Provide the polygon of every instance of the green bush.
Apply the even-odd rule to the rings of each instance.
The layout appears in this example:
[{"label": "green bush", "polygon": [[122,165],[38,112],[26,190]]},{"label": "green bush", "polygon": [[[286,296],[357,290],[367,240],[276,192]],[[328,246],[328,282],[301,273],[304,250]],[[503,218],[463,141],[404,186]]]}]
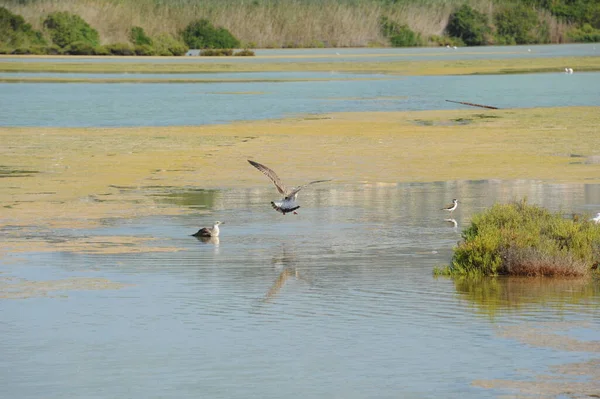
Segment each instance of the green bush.
[{"label": "green bush", "polygon": [[488,38],[491,32],[491,28],[488,24],[488,19],[485,15],[465,4],[451,14],[446,30],[449,35],[455,37],[459,38],[467,45],[473,46],[489,44],[488,42]]},{"label": "green bush", "polygon": [[108,52],[112,55],[131,56],[136,55],[135,50],[133,46],[127,43],[115,43],[113,44],[109,44],[104,46]]},{"label": "green bush", "polygon": [[148,45],[135,45],[134,48],[135,54],[139,56],[151,56],[156,55],[156,51],[155,50],[152,46]]},{"label": "green bush", "polygon": [[203,50],[200,52],[200,56],[229,56],[233,55],[233,50],[231,49],[205,49],[207,50]]},{"label": "green bush", "polygon": [[152,46],[153,42],[151,38],[145,34],[143,28],[137,26],[133,26],[130,33],[130,38],[132,43],[137,46]]},{"label": "green bush", "polygon": [[255,52],[251,50],[247,49],[244,49],[234,53],[233,55],[236,56],[255,56]]},{"label": "green bush", "polygon": [[45,45],[46,43],[41,33],[41,32],[34,30],[21,16],[14,14],[4,7],[0,7],[0,45],[7,48],[26,47],[33,45]]},{"label": "green bush", "polygon": [[184,41],[190,48],[203,49],[225,49],[236,48],[240,46],[240,41],[236,38],[226,29],[221,27],[217,28],[212,25],[207,19],[201,19],[190,23],[183,31],[182,36]]},{"label": "green bush", "polygon": [[535,31],[539,24],[538,15],[533,9],[522,5],[515,5],[502,8],[494,14],[494,18],[497,35],[500,41],[509,42],[514,41],[515,44],[527,44],[539,42],[544,42],[535,36]]},{"label": "green bush", "polygon": [[58,46],[54,45],[49,46],[33,45],[35,46],[23,47],[19,47],[14,49],[10,52],[11,54],[28,55],[57,55],[62,54],[61,50]]},{"label": "green bush", "polygon": [[584,219],[567,220],[557,213],[552,213],[540,207],[528,204],[524,201],[503,205],[497,204],[481,214],[474,216],[470,225],[462,234],[463,241],[455,248],[451,265],[442,269],[436,269],[436,274],[457,275],[487,275],[564,276],[584,276],[597,269],[600,262],[600,226]]},{"label": "green bush", "polygon": [[175,39],[171,36],[167,34],[161,34],[153,39],[154,47],[156,55],[165,56],[179,56],[184,55],[188,51],[188,47],[184,44]]},{"label": "green bush", "polygon": [[575,28],[571,30],[567,33],[568,37],[573,41],[578,42],[600,42],[600,29],[593,28],[590,24],[585,24],[580,28]]},{"label": "green bush", "polygon": [[435,44],[439,46],[453,46],[464,47],[465,45],[461,38],[457,37],[441,36],[433,35],[428,38],[428,39],[430,43]]},{"label": "green bush", "polygon": [[413,47],[422,45],[422,41],[420,35],[414,32],[406,25],[399,24],[396,22],[390,20],[386,17],[382,17],[380,22],[382,34],[389,39],[390,43],[393,47]]},{"label": "green bush", "polygon": [[59,46],[64,48],[74,43],[86,43],[93,47],[98,46],[100,41],[98,32],[90,26],[87,22],[77,15],[66,12],[55,12],[48,15],[44,22],[44,26],[48,31],[54,43]]},{"label": "green bush", "polygon": [[91,44],[87,42],[82,41],[78,41],[70,44],[63,48],[63,53],[69,55],[98,55],[98,47]]}]

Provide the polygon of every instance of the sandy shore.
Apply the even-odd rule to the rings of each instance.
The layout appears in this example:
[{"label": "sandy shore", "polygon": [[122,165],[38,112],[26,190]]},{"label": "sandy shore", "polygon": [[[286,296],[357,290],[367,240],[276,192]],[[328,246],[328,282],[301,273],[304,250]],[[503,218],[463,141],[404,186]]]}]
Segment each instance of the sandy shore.
[{"label": "sandy shore", "polygon": [[123,218],[187,212],[178,206],[154,202],[150,193],[169,191],[172,187],[217,188],[265,186],[264,177],[249,166],[245,159],[252,158],[273,167],[283,176],[294,176],[290,184],[316,178],[332,178],[335,184],[370,182],[419,182],[471,179],[539,179],[555,182],[600,183],[600,112],[593,107],[513,110],[482,110],[379,113],[344,113],[292,119],[191,127],[99,128],[0,128],[1,153],[0,174],[0,226],[29,226],[68,227],[89,226],[99,219],[110,217]]}]

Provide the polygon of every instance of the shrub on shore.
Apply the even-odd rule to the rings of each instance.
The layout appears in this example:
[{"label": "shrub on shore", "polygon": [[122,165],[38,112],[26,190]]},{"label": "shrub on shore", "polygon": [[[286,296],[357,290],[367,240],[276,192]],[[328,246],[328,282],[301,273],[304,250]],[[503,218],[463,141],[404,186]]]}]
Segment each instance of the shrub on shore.
[{"label": "shrub on shore", "polygon": [[589,24],[585,24],[580,28],[575,28],[571,30],[567,33],[570,39],[576,42],[600,42],[600,29],[595,29]]},{"label": "shrub on shore", "polygon": [[110,54],[111,55],[131,56],[136,55],[136,54],[134,46],[131,45],[127,43],[113,43],[115,44],[110,44],[103,46]]},{"label": "shrub on shore", "polygon": [[153,43],[155,52],[155,55],[164,56],[179,56],[184,55],[188,51],[188,47],[183,43],[177,40],[171,36],[167,34],[161,34],[153,39]]},{"label": "shrub on shore", "polygon": [[240,47],[240,41],[236,38],[226,29],[222,27],[216,28],[207,19],[201,19],[192,22],[183,30],[182,37],[187,46],[191,48],[202,49],[230,49]]},{"label": "shrub on shore", "polygon": [[231,49],[206,49],[201,51],[200,52],[200,56],[232,56],[233,54],[233,50]]},{"label": "shrub on shore", "polygon": [[55,12],[48,15],[44,22],[44,26],[48,31],[54,44],[64,48],[76,42],[85,43],[93,47],[100,45],[100,40],[98,32],[90,26],[87,22],[77,15],[66,12]]},{"label": "shrub on shore", "polygon": [[72,43],[71,43],[62,49],[62,53],[68,55],[110,55],[110,52],[103,46],[94,46],[88,42],[82,41],[77,41]]},{"label": "shrub on shore", "polygon": [[494,14],[494,19],[498,37],[503,44],[528,44],[545,42],[538,40],[542,38],[536,36],[535,30],[540,23],[537,13],[531,8],[523,5],[516,6],[507,6],[501,9]]},{"label": "shrub on shore", "polygon": [[466,45],[475,46],[489,44],[488,38],[491,33],[491,29],[489,25],[487,16],[466,4],[465,4],[451,14],[446,30],[449,35],[453,37],[460,38]]},{"label": "shrub on shore", "polygon": [[564,219],[559,213],[552,213],[540,207],[528,204],[524,200],[508,204],[497,204],[481,214],[474,216],[470,226],[462,234],[463,241],[455,248],[451,265],[443,268],[436,268],[434,273],[438,275],[483,275],[487,276],[500,275],[535,276],[586,276],[598,269],[600,261],[600,226],[586,220]]},{"label": "shrub on shore", "polygon": [[389,20],[386,16],[381,19],[381,29],[384,36],[388,38],[392,47],[415,47],[423,44],[420,35],[411,30],[407,25],[402,24]]},{"label": "shrub on shore", "polygon": [[131,28],[130,37],[130,39],[133,44],[137,46],[152,46],[153,42],[151,38],[147,36],[143,28],[142,28],[138,26],[135,26]]},{"label": "shrub on shore", "polygon": [[42,46],[47,44],[41,32],[34,30],[30,24],[26,23],[22,16],[14,14],[4,7],[0,7],[0,46],[8,48],[14,48],[34,46]]},{"label": "shrub on shore", "polygon": [[232,54],[235,56],[255,56],[255,52],[249,49],[244,49]]}]

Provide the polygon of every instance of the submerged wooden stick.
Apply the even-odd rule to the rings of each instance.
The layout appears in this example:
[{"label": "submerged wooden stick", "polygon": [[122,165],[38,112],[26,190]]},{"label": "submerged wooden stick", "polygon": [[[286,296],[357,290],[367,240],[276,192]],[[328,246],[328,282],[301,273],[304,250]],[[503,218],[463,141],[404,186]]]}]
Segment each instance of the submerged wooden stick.
[{"label": "submerged wooden stick", "polygon": [[457,101],[449,100],[445,100],[448,102],[457,103],[472,106],[485,108],[492,109],[499,109],[496,107],[490,106],[478,104],[466,102]]}]

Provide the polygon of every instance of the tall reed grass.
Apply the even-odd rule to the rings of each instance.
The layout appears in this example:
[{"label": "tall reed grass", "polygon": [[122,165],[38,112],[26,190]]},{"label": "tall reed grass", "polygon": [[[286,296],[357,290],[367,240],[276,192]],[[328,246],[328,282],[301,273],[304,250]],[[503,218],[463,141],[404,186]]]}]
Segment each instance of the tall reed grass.
[{"label": "tall reed grass", "polygon": [[[400,0],[395,2],[379,0],[171,0],[31,0],[26,2],[11,0],[0,0],[0,5],[22,16],[37,29],[41,28],[44,17],[53,11],[68,11],[80,16],[98,30],[103,44],[128,41],[132,26],[140,26],[151,36],[165,33],[176,35],[191,21],[205,17],[215,25],[225,27],[246,46],[262,48],[299,47],[359,47],[388,45],[387,38],[382,35],[380,21],[382,17],[387,17],[389,21],[405,24],[423,37],[442,34],[453,10],[466,3],[490,17],[495,7],[493,0]],[[566,25],[559,22],[547,12],[540,11],[544,21],[550,26],[552,42],[560,42],[565,40]]]}]

